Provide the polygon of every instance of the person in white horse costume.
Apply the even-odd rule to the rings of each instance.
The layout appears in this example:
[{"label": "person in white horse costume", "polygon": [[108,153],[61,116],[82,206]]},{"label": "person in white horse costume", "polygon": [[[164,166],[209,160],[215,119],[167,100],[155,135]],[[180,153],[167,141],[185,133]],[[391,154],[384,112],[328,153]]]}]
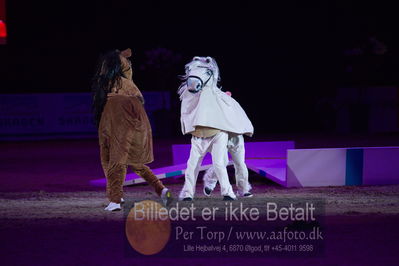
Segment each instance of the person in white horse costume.
[{"label": "person in white horse costume", "polygon": [[238,103],[233,98],[221,91],[221,88],[217,85],[220,80],[219,70],[216,61],[210,57],[194,57],[192,61],[185,65],[185,74],[182,78],[184,81],[179,88],[178,92],[180,96],[181,104],[181,124],[182,134],[192,134],[190,155],[185,173],[185,183],[179,195],[179,199],[188,201],[193,200],[195,192],[195,187],[200,165],[204,156],[209,152],[212,154],[213,171],[220,184],[222,196],[224,200],[235,200],[236,196],[233,191],[228,178],[226,166],[228,161],[227,152],[227,147],[229,134],[237,136],[244,135],[252,136],[253,132],[253,127],[245,112]]}]

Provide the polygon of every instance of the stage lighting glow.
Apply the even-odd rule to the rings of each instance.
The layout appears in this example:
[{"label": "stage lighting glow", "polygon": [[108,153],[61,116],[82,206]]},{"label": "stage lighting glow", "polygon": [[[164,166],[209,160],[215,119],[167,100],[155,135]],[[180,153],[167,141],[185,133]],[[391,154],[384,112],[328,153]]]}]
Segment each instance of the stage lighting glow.
[{"label": "stage lighting glow", "polygon": [[5,21],[4,23],[1,19],[0,21],[0,38],[6,38],[7,36],[7,31]]}]

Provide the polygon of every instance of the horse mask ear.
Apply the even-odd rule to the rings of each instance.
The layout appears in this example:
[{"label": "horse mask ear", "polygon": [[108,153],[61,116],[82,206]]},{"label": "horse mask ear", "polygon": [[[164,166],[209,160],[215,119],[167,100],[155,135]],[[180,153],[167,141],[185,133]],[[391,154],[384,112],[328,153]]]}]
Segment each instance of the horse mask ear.
[{"label": "horse mask ear", "polygon": [[132,56],[132,53],[130,48],[128,48],[126,49],[122,51],[121,50],[121,55],[126,58],[128,58]]}]

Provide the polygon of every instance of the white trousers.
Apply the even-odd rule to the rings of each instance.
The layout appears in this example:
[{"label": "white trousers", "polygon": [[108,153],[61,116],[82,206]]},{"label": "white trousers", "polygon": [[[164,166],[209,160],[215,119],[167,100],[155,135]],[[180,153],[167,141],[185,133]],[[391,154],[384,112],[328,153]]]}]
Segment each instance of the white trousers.
[{"label": "white trousers", "polygon": [[190,156],[187,163],[187,168],[185,172],[185,183],[179,195],[179,199],[181,200],[187,197],[194,198],[196,182],[200,167],[203,159],[207,152],[210,152],[212,156],[212,162],[216,178],[216,179],[220,184],[222,196],[229,196],[233,198],[236,198],[229,180],[226,167],[228,159],[227,150],[228,134],[222,131],[212,137],[206,138],[199,138],[192,135],[191,144]]},{"label": "white trousers", "polygon": [[[251,190],[251,186],[248,179],[248,171],[247,167],[245,163],[245,150],[244,139],[243,135],[229,135],[227,147],[229,153],[230,153],[234,166],[235,170],[236,184],[238,189],[237,193],[242,196],[243,195]],[[213,166],[206,171],[203,178],[204,182],[204,186],[205,186],[213,190],[216,185],[218,180],[215,172]],[[228,157],[226,157],[226,166],[228,162]]]}]

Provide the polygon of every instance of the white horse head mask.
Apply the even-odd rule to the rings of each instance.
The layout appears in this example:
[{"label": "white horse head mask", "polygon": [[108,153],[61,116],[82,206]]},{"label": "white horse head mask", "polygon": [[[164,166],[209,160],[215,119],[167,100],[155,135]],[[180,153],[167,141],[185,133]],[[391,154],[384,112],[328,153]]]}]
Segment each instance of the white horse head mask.
[{"label": "white horse head mask", "polygon": [[197,56],[192,59],[192,61],[185,65],[185,75],[181,76],[183,82],[179,88],[178,92],[181,96],[185,90],[187,90],[192,93],[196,93],[202,90],[207,86],[213,87],[217,87],[217,85],[220,80],[219,68],[214,58],[210,57],[201,57]]}]

